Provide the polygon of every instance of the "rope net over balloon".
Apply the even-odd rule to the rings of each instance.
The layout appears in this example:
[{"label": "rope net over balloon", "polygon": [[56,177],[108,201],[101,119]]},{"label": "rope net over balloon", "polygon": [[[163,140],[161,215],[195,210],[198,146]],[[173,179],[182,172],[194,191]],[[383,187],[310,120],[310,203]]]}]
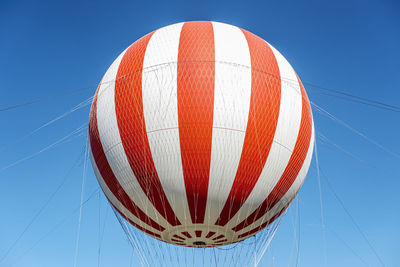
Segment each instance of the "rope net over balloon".
[{"label": "rope net over balloon", "polygon": [[112,205],[123,228],[143,265],[149,266],[215,264],[219,266],[235,265],[240,261],[257,263],[273,236],[285,211],[296,195],[306,176],[312,155],[314,135],[312,115],[307,95],[295,72],[279,52],[260,38],[244,30],[225,24],[210,22],[190,22],[168,26],[144,36],[123,52],[108,69],[94,97],[89,122],[89,135],[92,164],[101,188]]}]

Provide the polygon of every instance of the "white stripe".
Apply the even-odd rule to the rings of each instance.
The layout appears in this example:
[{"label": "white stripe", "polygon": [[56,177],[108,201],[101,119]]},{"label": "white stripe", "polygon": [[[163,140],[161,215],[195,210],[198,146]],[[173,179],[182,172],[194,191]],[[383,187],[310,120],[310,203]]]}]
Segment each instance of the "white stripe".
[{"label": "white stripe", "polygon": [[143,66],[145,70],[142,75],[143,110],[148,139],[154,164],[163,189],[167,198],[180,222],[183,224],[191,223],[191,219],[187,201],[181,158],[178,122],[177,95],[177,65],[180,34],[183,22],[162,28],[155,32],[149,42],[145,54]]},{"label": "white stripe", "polygon": [[92,166],[100,186],[102,190],[107,197],[110,202],[121,212],[128,218],[135,223],[144,228],[152,232],[157,233],[161,235],[161,232],[156,229],[151,227],[135,216],[127,209],[125,207],[114,195],[108,187],[105,182],[99,171],[96,163],[93,156],[91,149],[89,149]]},{"label": "white stripe", "polygon": [[229,25],[221,23],[212,22],[214,32],[215,50],[215,81],[214,100],[213,121],[212,144],[209,181],[205,223],[213,224],[217,220],[226,201],[232,186],[240,160],[248,118],[251,90],[251,69],[247,66],[251,65],[250,53],[246,39],[242,32],[239,28]]},{"label": "white stripe", "polygon": [[[127,194],[136,205],[152,219],[167,229],[169,224],[158,212],[151,203],[139,184],[131,168],[123,147],[117,122],[115,107],[115,82],[111,82],[107,84],[101,84],[98,94],[97,101],[97,120],[100,140],[102,144],[105,155],[112,170],[122,187]],[[103,81],[108,81],[115,80],[120,63],[126,51],[126,49],[112,64],[104,76]]]},{"label": "white stripe", "polygon": [[284,196],[263,216],[257,220],[253,223],[249,225],[237,232],[238,236],[239,235],[246,232],[256,228],[266,222],[278,213],[287,205],[289,201],[294,198],[303,183],[308,171],[311,161],[313,152],[314,140],[314,127],[312,121],[312,132],[309,146],[307,154],[302,166],[294,182]]},{"label": "white stripe", "polygon": [[[237,213],[228,223],[227,227],[233,227],[245,219],[256,210],[271,192],[281,177],[289,161],[297,139],[300,126],[302,110],[302,100],[299,83],[288,83],[281,79],[281,95],[279,116],[273,142],[268,157],[261,174],[248,198]],[[293,69],[287,61],[277,50],[270,46],[274,54],[277,61],[280,73],[280,77],[289,78],[290,80],[297,81],[297,77]]]}]

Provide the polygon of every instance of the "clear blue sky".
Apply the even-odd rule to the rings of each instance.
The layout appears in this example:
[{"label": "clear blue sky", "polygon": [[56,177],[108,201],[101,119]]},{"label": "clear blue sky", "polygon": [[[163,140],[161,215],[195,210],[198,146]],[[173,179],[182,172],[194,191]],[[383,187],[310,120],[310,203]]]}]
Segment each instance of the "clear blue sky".
[{"label": "clear blue sky", "polygon": [[[12,110],[0,112],[1,129],[0,134],[0,258],[5,254],[24,228],[56,189],[84,150],[85,138],[83,134],[10,168],[4,167],[40,150],[76,129],[88,120],[89,106],[77,111],[21,141],[15,142],[36,128],[62,114],[93,95],[97,84],[108,67],[120,52],[137,39],[150,31],[172,23],[189,20],[213,20],[240,26],[260,36],[272,44],[288,59],[303,81],[399,106],[400,92],[400,4],[395,1],[156,1],[4,1],[0,1],[0,108],[75,89],[91,86],[88,90]],[[400,160],[314,110],[316,132],[328,139],[318,138],[319,161],[325,177],[321,178],[326,241],[323,245],[318,184],[314,159],[308,176],[299,194],[300,218],[300,266],[313,267],[326,266],[366,266],[359,257],[372,266],[380,266],[378,260],[328,187],[326,178],[387,266],[400,266],[399,241],[400,202],[398,197],[400,184]],[[0,266],[73,266],[78,218],[78,213],[71,213],[79,206],[83,165],[72,168],[67,181],[9,254]],[[97,266],[98,234],[99,222],[106,222],[101,251],[101,266],[130,266],[131,248],[111,211],[105,219],[107,207],[104,197],[95,196],[83,208],[78,266]],[[400,154],[400,114],[323,95],[316,88],[306,84],[306,89],[313,102],[395,153]],[[296,210],[293,204],[286,216],[263,261],[263,266],[295,266],[292,248]],[[85,188],[85,198],[99,186],[90,167]],[[64,217],[69,217],[62,225],[46,236]],[[324,246],[327,254],[327,265],[324,262]]]}]

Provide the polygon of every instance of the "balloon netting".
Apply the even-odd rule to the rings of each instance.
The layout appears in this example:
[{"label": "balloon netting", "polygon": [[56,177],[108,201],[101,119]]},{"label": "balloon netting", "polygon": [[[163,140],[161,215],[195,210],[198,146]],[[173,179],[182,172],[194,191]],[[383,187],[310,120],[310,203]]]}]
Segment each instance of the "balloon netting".
[{"label": "balloon netting", "polygon": [[113,208],[115,214],[126,236],[127,240],[134,250],[138,263],[142,266],[156,267],[175,266],[209,266],[228,267],[257,266],[268,248],[285,213],[284,213],[266,228],[250,238],[240,242],[224,246],[208,248],[194,247],[184,247],[168,243],[158,240],[153,237],[148,235],[134,227],[128,222]]}]

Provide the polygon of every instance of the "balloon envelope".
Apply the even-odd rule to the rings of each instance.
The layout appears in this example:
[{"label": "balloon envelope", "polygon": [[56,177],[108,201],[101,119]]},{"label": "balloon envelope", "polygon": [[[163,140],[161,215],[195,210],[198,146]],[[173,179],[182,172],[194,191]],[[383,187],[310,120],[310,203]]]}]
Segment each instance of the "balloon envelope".
[{"label": "balloon envelope", "polygon": [[125,50],[112,64],[101,81],[93,101],[89,122],[89,132],[92,164],[101,187],[112,206],[130,223],[142,231],[160,240],[181,246],[212,247],[235,243],[254,235],[274,221],[288,206],[296,195],[306,176],[312,156],[314,137],[313,120],[309,102],[301,81],[285,58],[272,46],[252,33],[234,26],[215,22],[186,22],[172,25],[159,29],[141,38]]}]

